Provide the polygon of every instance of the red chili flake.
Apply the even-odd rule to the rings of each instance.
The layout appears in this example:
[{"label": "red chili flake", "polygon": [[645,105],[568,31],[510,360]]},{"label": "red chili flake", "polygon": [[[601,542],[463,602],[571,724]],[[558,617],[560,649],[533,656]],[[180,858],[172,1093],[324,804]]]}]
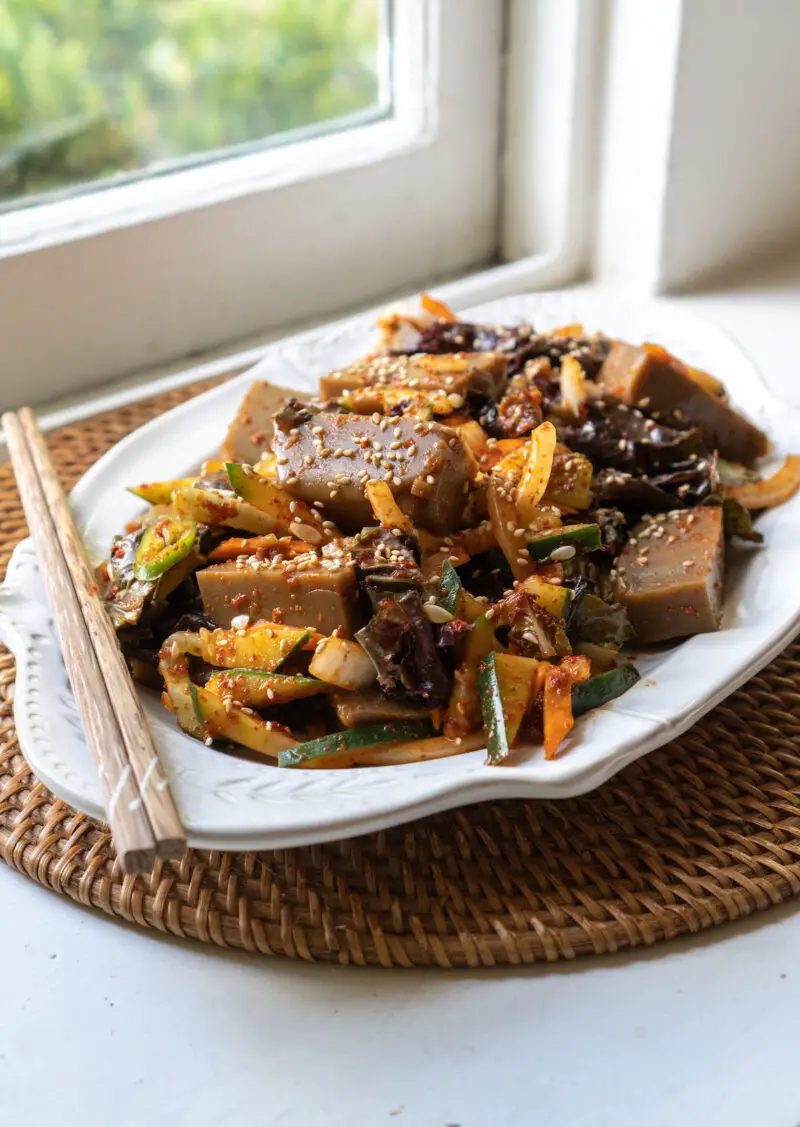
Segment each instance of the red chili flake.
[{"label": "red chili flake", "polygon": [[249,604],[250,598],[247,594],[243,593],[231,598],[230,605],[233,609],[239,609]]}]

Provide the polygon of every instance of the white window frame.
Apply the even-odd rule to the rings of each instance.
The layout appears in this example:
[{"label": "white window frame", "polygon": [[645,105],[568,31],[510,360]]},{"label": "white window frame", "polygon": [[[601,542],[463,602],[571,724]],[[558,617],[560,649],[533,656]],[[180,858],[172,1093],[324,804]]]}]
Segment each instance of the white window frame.
[{"label": "white window frame", "polygon": [[[587,92],[597,80],[604,40],[597,0],[395,0],[395,57],[406,70],[395,82],[396,112],[392,118],[341,133],[0,216],[0,301],[6,362],[1,393],[6,404],[60,400],[85,388],[171,365],[170,382],[187,381],[186,356],[219,352],[221,343],[273,339],[278,328],[314,321],[428,284],[460,305],[508,292],[565,283],[584,271],[589,253],[588,188],[594,173],[591,137],[598,111]],[[231,368],[242,367],[238,354],[218,362]],[[264,351],[261,345],[242,354],[248,362]],[[537,154],[548,151],[546,179]]]}]

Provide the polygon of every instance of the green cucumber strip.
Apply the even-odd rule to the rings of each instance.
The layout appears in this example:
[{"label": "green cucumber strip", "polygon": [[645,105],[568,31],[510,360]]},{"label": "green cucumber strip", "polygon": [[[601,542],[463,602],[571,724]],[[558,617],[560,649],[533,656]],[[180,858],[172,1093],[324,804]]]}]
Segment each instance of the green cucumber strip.
[{"label": "green cucumber strip", "polygon": [[233,491],[241,496],[240,489],[246,488],[247,480],[247,476],[241,464],[237,463],[226,463],[225,468],[229,481],[230,486]]},{"label": "green cucumber strip", "polygon": [[446,594],[439,600],[441,606],[451,614],[456,616],[458,612],[459,597],[462,592],[462,584],[459,576],[450,560],[446,560],[442,568],[441,579],[441,586]]},{"label": "green cucumber strip", "polygon": [[364,749],[384,743],[419,738],[429,738],[433,733],[432,724],[427,720],[420,721],[400,721],[337,732],[299,744],[278,754],[278,767],[290,767],[301,766],[310,761],[321,759],[350,750]]},{"label": "green cucumber strip", "polygon": [[195,717],[199,725],[203,728],[205,721],[203,716],[197,687],[193,682],[189,682],[189,692]]},{"label": "green cucumber strip", "polygon": [[[142,581],[151,581],[158,578],[187,556],[193,548],[197,534],[197,523],[190,519],[175,519],[167,521],[160,520],[146,529],[137,547],[133,569],[133,573],[136,579]],[[166,527],[170,529],[177,535],[171,543],[166,542],[162,534]]]},{"label": "green cucumber strip", "polygon": [[[215,671],[227,675],[269,679],[281,679],[286,682],[291,682],[299,684],[319,684],[318,679],[302,674],[289,674],[272,671],[265,671],[248,668],[221,668]],[[295,646],[288,656],[295,652],[297,647]],[[309,635],[307,634],[301,642],[306,640]]]},{"label": "green cucumber strip", "polygon": [[622,695],[636,684],[640,679],[640,675],[632,665],[623,665],[593,677],[586,681],[575,684],[572,690],[572,705],[573,715],[577,717],[590,710],[597,708]]},{"label": "green cucumber strip", "polygon": [[578,524],[563,527],[556,532],[545,534],[527,543],[529,555],[536,561],[547,559],[555,549],[563,546],[574,545],[589,551],[596,551],[602,548],[599,525],[595,524]]},{"label": "green cucumber strip", "polygon": [[[306,643],[311,636],[312,630],[308,629],[298,637],[294,646],[285,653],[280,655],[273,670],[252,670],[252,672],[264,674],[274,675],[286,662],[293,655]],[[279,642],[282,635],[280,634],[275,635]],[[283,674],[286,677],[291,675]],[[242,672],[246,670],[236,670]]]},{"label": "green cucumber strip", "polygon": [[495,654],[491,653],[480,662],[478,669],[479,694],[487,740],[487,765],[494,765],[501,762],[510,754],[505,725],[502,701],[494,658]]}]

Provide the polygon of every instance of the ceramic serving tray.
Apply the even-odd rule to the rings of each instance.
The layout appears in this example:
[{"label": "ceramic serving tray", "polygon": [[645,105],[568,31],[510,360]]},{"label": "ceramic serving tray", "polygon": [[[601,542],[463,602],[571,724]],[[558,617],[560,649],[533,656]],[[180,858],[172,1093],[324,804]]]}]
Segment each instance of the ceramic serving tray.
[{"label": "ceramic serving tray", "polygon": [[[722,630],[636,656],[642,680],[622,698],[580,720],[562,758],[546,763],[541,748],[530,748],[513,766],[488,768],[482,751],[425,763],[335,771],[288,769],[242,760],[210,749],[181,732],[154,692],[142,690],[144,706],[192,845],[227,850],[285,847],[355,835],[468,803],[511,797],[558,799],[592,790],[634,760],[681,733],[776,655],[800,625],[800,497],[760,518],[766,546],[735,551],[728,570]],[[261,378],[305,392],[313,391],[320,374],[353,361],[372,348],[373,334],[369,319],[354,318],[275,345],[255,369],[160,416],[119,443],[89,470],[72,493],[72,507],[92,553],[98,560],[106,554],[114,534],[141,511],[141,502],[124,488],[139,481],[182,477],[215,451],[251,379]],[[17,547],[0,593],[0,637],[17,658],[15,717],[22,749],[33,770],[53,791],[78,808],[103,818],[101,790],[63,665],[30,541]],[[542,329],[575,321],[633,341],[655,341],[723,379],[734,402],[770,434],[779,453],[800,445],[800,412],[771,396],[752,361],[719,329],[667,303],[633,305],[579,292],[562,291],[505,298],[464,312],[465,317],[507,323],[525,320]]]}]

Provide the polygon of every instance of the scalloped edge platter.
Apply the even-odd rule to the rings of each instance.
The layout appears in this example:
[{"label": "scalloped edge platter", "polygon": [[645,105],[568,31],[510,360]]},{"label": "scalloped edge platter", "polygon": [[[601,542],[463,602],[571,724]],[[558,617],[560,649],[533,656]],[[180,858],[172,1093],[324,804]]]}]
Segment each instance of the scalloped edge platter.
[{"label": "scalloped edge platter", "polygon": [[[576,727],[566,755],[547,763],[540,749],[531,749],[516,766],[487,768],[481,751],[427,763],[338,771],[284,770],[218,753],[181,733],[154,693],[142,690],[144,705],[192,846],[226,850],[281,848],[357,835],[465,804],[511,797],[557,799],[591,791],[633,761],[683,732],[780,652],[800,626],[800,496],[760,518],[766,548],[736,551],[728,571],[723,629],[637,657],[643,680],[621,699],[585,717]],[[257,367],[151,421],[116,445],[87,472],[71,495],[75,516],[95,557],[103,557],[114,533],[137,514],[142,503],[124,490],[129,482],[182,476],[217,448],[250,380],[259,378],[306,392],[314,388],[319,374],[348,363],[369,350],[372,339],[371,319],[362,315],[273,345]],[[23,753],[36,774],[60,797],[89,814],[104,818],[100,786],[64,669],[30,540],[16,548],[0,593],[0,637],[16,657],[15,720]],[[657,340],[689,362],[717,373],[726,383],[732,399],[769,433],[781,453],[800,439],[800,411],[772,397],[752,361],[724,331],[665,301],[636,305],[593,293],[566,290],[503,298],[463,312],[465,316],[497,322],[531,321],[541,329],[575,321],[634,341]]]}]

